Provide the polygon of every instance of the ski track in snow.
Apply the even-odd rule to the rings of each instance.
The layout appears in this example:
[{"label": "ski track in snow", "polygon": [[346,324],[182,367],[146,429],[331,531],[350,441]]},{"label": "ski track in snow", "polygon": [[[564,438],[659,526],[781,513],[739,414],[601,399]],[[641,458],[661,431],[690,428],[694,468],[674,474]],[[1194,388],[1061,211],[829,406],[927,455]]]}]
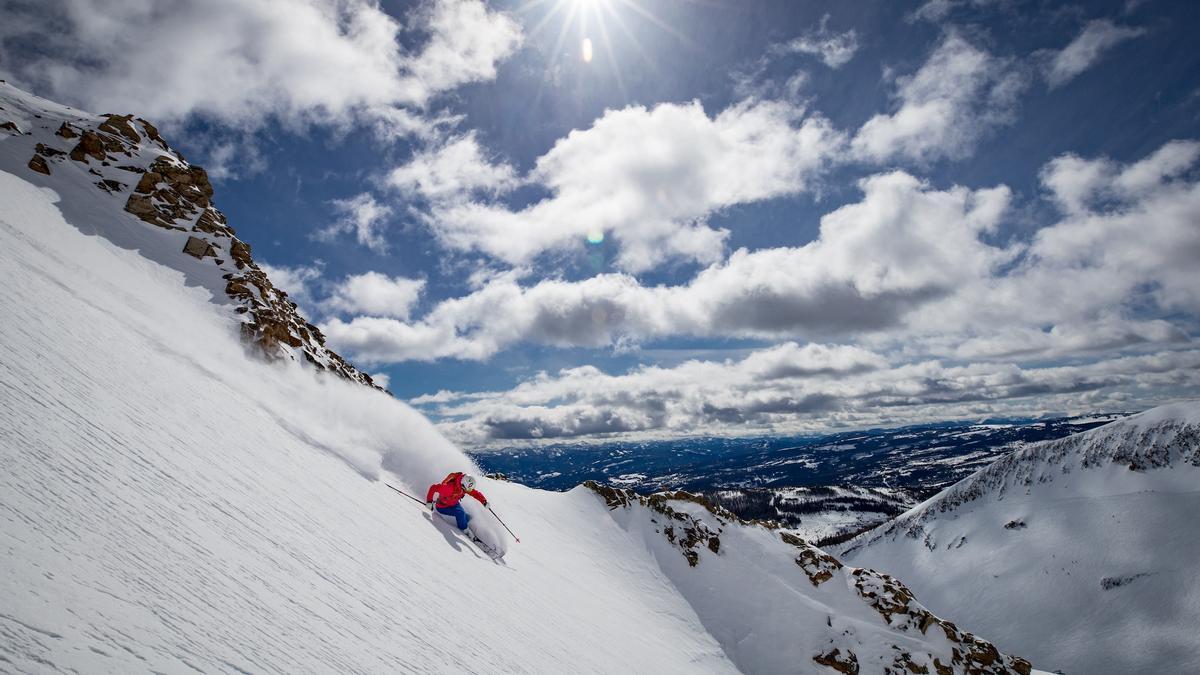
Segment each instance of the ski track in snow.
[{"label": "ski track in snow", "polygon": [[[401,470],[398,486],[423,498],[424,488],[450,469],[472,466],[419,415],[381,393],[296,368],[278,368],[247,360],[231,320],[202,287],[185,287],[183,276],[65,224],[46,191],[0,171],[0,455],[4,469],[0,474],[0,672],[90,673],[513,672],[733,672],[731,663],[635,536],[619,527],[591,492],[545,493],[484,479],[480,487],[524,541],[510,546],[507,562],[494,563],[451,529],[433,526],[421,508],[369,478],[388,477],[385,467]],[[484,510],[466,501],[478,524],[491,537],[508,537]]]}]

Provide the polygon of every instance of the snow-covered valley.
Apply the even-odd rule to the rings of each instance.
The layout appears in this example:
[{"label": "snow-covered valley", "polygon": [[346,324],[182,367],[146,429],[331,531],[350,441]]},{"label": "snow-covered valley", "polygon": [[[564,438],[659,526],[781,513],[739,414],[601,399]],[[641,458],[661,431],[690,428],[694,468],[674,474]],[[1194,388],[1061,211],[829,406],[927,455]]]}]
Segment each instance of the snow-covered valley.
[{"label": "snow-covered valley", "polygon": [[[75,142],[54,132],[67,120],[113,142],[96,129],[106,118],[70,111],[4,86],[1,114],[24,111],[0,140],[0,483],[0,672],[155,672],[739,672],[1031,672],[1028,663],[926,610],[896,578],[844,565],[795,537],[737,520],[682,493],[648,498],[597,486],[557,494],[484,478],[479,487],[522,540],[518,544],[468,500],[482,535],[509,548],[503,562],[492,562],[449,527],[386,487],[385,481],[417,495],[449,471],[476,468],[419,413],[374,388],[315,341],[298,339],[272,363],[262,359],[261,334],[271,334],[268,313],[281,306],[266,282],[243,306],[222,295],[222,274],[253,273],[253,263],[216,257],[237,247],[197,209],[163,225],[146,224],[125,207],[130,185],[102,187],[91,177],[109,171],[108,159],[66,157]],[[143,172],[170,150],[149,142],[148,126],[127,122],[131,141],[120,148]],[[179,250],[207,234],[217,255],[189,256]],[[148,182],[156,207],[176,197],[161,183]],[[304,331],[284,307],[280,327]],[[247,336],[246,306],[260,333]],[[32,168],[31,151],[44,158],[44,171]],[[170,170],[193,171],[176,158]]]}]

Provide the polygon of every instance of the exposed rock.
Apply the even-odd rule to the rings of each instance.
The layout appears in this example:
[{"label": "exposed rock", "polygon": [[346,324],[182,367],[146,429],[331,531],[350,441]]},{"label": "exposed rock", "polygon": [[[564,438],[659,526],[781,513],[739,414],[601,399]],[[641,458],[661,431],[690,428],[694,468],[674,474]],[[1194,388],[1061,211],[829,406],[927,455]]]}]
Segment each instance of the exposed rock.
[{"label": "exposed rock", "polygon": [[214,247],[206,241],[193,236],[189,236],[182,251],[198,259],[202,259],[206,257],[216,257],[216,253]]},{"label": "exposed rock", "polygon": [[834,557],[823,552],[796,535],[784,531],[780,536],[785,543],[800,549],[800,553],[796,556],[795,561],[805,573],[814,587],[832,578],[835,572],[844,566]]},{"label": "exposed rock", "polygon": [[138,143],[141,139],[131,123],[132,115],[113,115],[109,114],[106,121],[97,126],[99,130],[114,134],[124,135],[132,143]]},{"label": "exposed rock", "polygon": [[33,171],[47,175],[51,174],[50,169],[44,157],[36,153],[28,162],[28,167]]},{"label": "exposed rock", "polygon": [[844,654],[837,647],[831,651],[827,653],[813,657],[813,660],[819,664],[826,666],[841,673],[852,675],[859,673],[859,665],[855,654],[848,651]]},{"label": "exposed rock", "polygon": [[[139,176],[124,205],[125,211],[155,227],[190,233],[183,252],[218,267],[226,283],[227,295],[236,302],[233,310],[242,321],[242,336],[259,346],[267,358],[288,358],[313,364],[317,368],[380,390],[370,377],[325,346],[325,336],[312,324],[305,320],[284,292],[276,288],[253,260],[250,245],[238,239],[223,214],[212,205],[213,188],[205,169],[191,165],[167,144],[153,124],[131,115],[73,116],[66,118],[57,114],[49,116],[59,123],[57,137],[76,141],[69,153],[40,143],[29,163],[30,169],[49,176],[53,162],[69,159],[85,165],[98,189],[110,193],[125,193],[130,186],[103,169],[110,166]],[[17,124],[9,122],[0,127],[19,133]]]},{"label": "exposed rock", "polygon": [[70,152],[71,159],[81,162],[85,161],[89,158],[101,161],[108,159],[106,152],[110,150],[117,152],[123,151],[123,147],[119,141],[101,135],[91,130],[84,130],[78,143]]},{"label": "exposed rock", "polygon": [[[702,497],[685,491],[665,491],[645,497],[628,490],[600,484],[594,481],[586,481],[583,485],[599,494],[611,510],[639,504],[666,517],[669,524],[663,526],[662,532],[667,540],[678,548],[691,567],[697,566],[700,561],[699,549],[705,548],[714,554],[719,554],[721,545],[719,537],[723,526],[728,520],[738,521],[737,517],[721,507],[712,504]],[[717,526],[715,530],[706,522],[670,506],[670,501],[681,501],[699,504],[715,516]]]},{"label": "exposed rock", "polygon": [[[865,568],[855,568],[851,572],[856,590],[881,616],[888,625],[901,631],[918,631],[924,634],[935,625],[939,626],[948,640],[956,645],[952,653],[952,672],[964,672],[970,675],[999,675],[1009,673],[1028,675],[1032,669],[1030,663],[1022,658],[1002,655],[993,644],[976,637],[970,633],[962,632],[951,622],[939,619],[914,600],[912,593],[905,585],[889,575]],[[934,667],[941,671],[936,661]]]},{"label": "exposed rock", "polygon": [[119,192],[123,192],[126,187],[126,185],[118,181],[111,179],[103,179],[97,183],[97,186],[109,193]]},{"label": "exposed rock", "polygon": [[0,124],[0,129],[8,131],[15,134],[20,134],[21,132],[15,123],[11,121],[6,121]]},{"label": "exposed rock", "polygon": [[44,157],[57,157],[67,154],[60,150],[53,148],[42,143],[37,143],[35,147],[35,152]]}]

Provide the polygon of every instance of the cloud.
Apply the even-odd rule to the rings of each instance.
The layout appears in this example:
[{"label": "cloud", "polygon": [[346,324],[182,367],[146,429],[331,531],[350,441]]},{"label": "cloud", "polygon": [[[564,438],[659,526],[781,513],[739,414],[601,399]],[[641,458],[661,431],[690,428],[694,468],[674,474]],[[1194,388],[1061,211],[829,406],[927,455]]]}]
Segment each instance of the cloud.
[{"label": "cloud", "polygon": [[321,327],[332,343],[367,362],[447,359],[484,359],[517,342],[526,341],[555,346],[602,347],[676,335],[758,338],[845,335],[897,326],[911,309],[950,293],[969,280],[988,276],[994,268],[1010,260],[1013,252],[987,244],[980,238],[994,230],[1011,199],[1007,188],[936,190],[901,171],[862,180],[863,201],[842,207],[822,218],[819,238],[803,247],[735,251],[728,259],[708,267],[681,286],[645,286],[628,274],[601,274],[581,281],[545,280],[522,288],[518,274],[498,275],[468,295],[440,302],[418,321],[406,322],[369,317],[330,321]]},{"label": "cloud", "polygon": [[391,207],[381,204],[369,193],[362,193],[352,198],[333,200],[331,204],[334,210],[339,216],[338,220],[331,225],[318,231],[314,236],[320,241],[332,241],[344,233],[352,233],[359,244],[364,246],[376,253],[383,254],[388,251],[388,244],[382,233],[392,212]]},{"label": "cloud", "polygon": [[858,48],[858,40],[856,31],[851,29],[841,33],[830,31],[827,26],[831,15],[825,13],[818,28],[779,46],[779,50],[784,52],[801,53],[817,56],[828,67],[836,69],[850,61]]},{"label": "cloud", "polygon": [[970,155],[978,141],[998,126],[1012,122],[1018,96],[1025,86],[1024,77],[1008,61],[976,48],[956,33],[949,33],[916,72],[897,81],[895,113],[875,115],[860,128],[851,143],[852,151],[862,160],[880,163],[900,159],[926,163],[941,159],[961,159]]},{"label": "cloud", "polygon": [[259,260],[258,265],[268,277],[275,287],[286,292],[293,301],[300,305],[308,305],[314,301],[315,288],[322,277],[324,262],[318,261],[312,265],[288,266],[273,265]]},{"label": "cloud", "polygon": [[1139,161],[1127,163],[1065,155],[1048,162],[1041,175],[1047,198],[1062,210],[1058,220],[1025,238],[1001,244],[998,239],[1012,196],[1006,187],[937,189],[901,171],[880,174],[861,181],[862,199],[823,216],[818,238],[804,246],[736,251],[679,285],[645,285],[632,275],[612,272],[577,281],[546,279],[525,286],[520,271],[491,275],[465,296],[445,300],[407,321],[383,317],[335,318],[321,327],[334,345],[366,363],[443,359],[483,360],[522,342],[558,347],[636,349],[641,343],[682,336],[715,339],[855,341],[876,351],[910,358],[947,357],[968,360],[1044,359],[1151,349],[1188,342],[1200,304],[1200,271],[1194,263],[1200,256],[1200,183],[1195,178],[1200,142],[1175,140]]},{"label": "cloud", "polygon": [[[479,251],[512,265],[527,264],[545,252],[584,252],[589,241],[608,240],[618,248],[614,263],[621,269],[639,273],[671,259],[709,264],[722,258],[727,231],[710,227],[705,220],[716,209],[803,192],[828,165],[845,140],[827,120],[786,102],[749,100],[709,117],[698,102],[609,110],[588,129],[572,131],[541,158],[525,181],[543,186],[550,196],[516,212],[501,204],[465,199],[468,188],[504,187],[512,183],[509,168],[483,160],[472,137],[461,139],[399,170],[397,185],[435,197],[457,196],[433,205],[425,221],[444,246],[461,251]],[[453,151],[461,155],[461,164],[421,177],[418,171],[436,166]]]},{"label": "cloud", "polygon": [[1103,53],[1120,43],[1145,34],[1144,29],[1117,25],[1106,19],[1090,21],[1075,39],[1064,48],[1053,55],[1045,66],[1045,77],[1051,89],[1061,86],[1089,68],[1100,59]]},{"label": "cloud", "polygon": [[712,433],[796,433],[842,426],[863,426],[1037,412],[1050,405],[1056,409],[1093,409],[1109,400],[1131,401],[1127,392],[1152,387],[1178,393],[1195,392],[1200,386],[1200,350],[1166,351],[1135,357],[1121,357],[1066,366],[1023,367],[1008,363],[971,363],[953,365],[934,360],[892,363],[883,356],[854,346],[785,343],[734,361],[690,360],[672,368],[641,366],[620,374],[609,374],[591,366],[568,368],[553,374],[541,373],[506,392],[445,393],[412,401],[443,421],[438,425],[450,438],[475,447],[506,442],[562,439],[697,435]]},{"label": "cloud", "polygon": [[495,194],[507,192],[519,184],[517,173],[513,167],[503,162],[495,163],[485,155],[473,131],[466,134],[451,138],[439,146],[417,152],[407,163],[390,171],[384,182],[408,198],[419,198],[439,204],[468,200],[480,192]]},{"label": "cloud", "polygon": [[321,308],[328,313],[344,313],[394,318],[407,320],[413,308],[418,301],[425,286],[425,280],[392,277],[376,272],[368,272],[363,274],[349,276],[340,283],[335,286],[330,296],[321,303]]},{"label": "cloud", "polygon": [[1151,299],[1162,310],[1200,311],[1200,267],[1194,263],[1200,259],[1200,184],[1191,172],[1200,158],[1200,141],[1172,141],[1138,162],[1123,166],[1106,159],[1085,160],[1069,154],[1049,162],[1040,177],[1066,215],[1062,221],[1037,232],[1030,248],[1031,275],[1046,275],[1045,283],[1056,282],[1071,290],[1076,299],[1091,299],[1090,307]]},{"label": "cloud", "polygon": [[496,78],[496,64],[511,54],[521,44],[523,37],[519,24],[502,13],[490,11],[483,2],[471,0],[441,0],[435,3],[425,5],[417,18],[417,23],[431,32],[431,38],[416,58],[407,61],[405,65],[409,74],[405,79],[406,84],[413,89],[413,98],[422,105],[438,93],[451,90],[465,83],[491,80]]},{"label": "cloud", "polygon": [[424,43],[419,50],[408,50],[398,42],[404,27],[374,0],[303,0],[282,5],[272,0],[212,0],[208,2],[133,0],[118,3],[87,0],[51,4],[20,0],[6,8],[2,59],[10,78],[31,83],[47,95],[95,110],[119,112],[128,110],[163,123],[200,115],[240,129],[260,129],[271,117],[293,126],[313,122],[343,125],[358,117],[409,124],[415,132],[427,127],[420,114],[397,113],[396,106],[422,108],[435,96],[465,83],[495,78],[495,65],[520,45],[521,33],[515,21],[475,0],[431,0],[416,10]]},{"label": "cloud", "polygon": [[940,23],[952,13],[962,8],[967,7],[974,9],[979,9],[991,6],[1003,4],[1004,0],[928,0],[906,17],[910,23],[920,20],[936,23]]}]

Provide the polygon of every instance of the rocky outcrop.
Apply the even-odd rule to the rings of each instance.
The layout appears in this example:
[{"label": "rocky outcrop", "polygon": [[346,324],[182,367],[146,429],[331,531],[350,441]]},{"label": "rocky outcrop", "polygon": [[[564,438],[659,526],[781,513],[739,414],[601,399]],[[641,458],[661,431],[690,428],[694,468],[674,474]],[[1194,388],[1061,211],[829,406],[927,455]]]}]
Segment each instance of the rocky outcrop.
[{"label": "rocky outcrop", "polygon": [[[325,346],[325,336],[302,316],[283,290],[276,288],[252,257],[250,245],[239,239],[225,217],[213,204],[214,191],[205,169],[189,164],[180,153],[172,149],[150,122],[132,115],[94,115],[64,110],[46,102],[45,109],[27,109],[27,116],[5,120],[7,111],[0,108],[0,127],[20,134],[18,123],[35,118],[47,132],[40,134],[27,165],[31,172],[53,177],[65,161],[86,173],[102,196],[123,197],[125,211],[150,226],[188,235],[177,250],[215,268],[213,278],[225,281],[224,289],[241,319],[241,334],[269,358],[301,359],[324,371],[379,389],[367,375]],[[23,102],[40,101],[26,95]]]},{"label": "rocky outcrop", "polygon": [[[720,536],[722,528],[726,522],[739,520],[734,514],[709,502],[700,496],[684,491],[662,492],[645,497],[628,490],[601,484],[594,481],[586,481],[583,485],[599,494],[611,510],[637,504],[644,506],[662,517],[661,521],[656,518],[652,520],[668,541],[678,549],[691,566],[699,565],[701,551],[706,550],[715,555],[720,553]],[[716,517],[717,527],[713,527],[704,521],[672,507],[671,501],[691,502],[701,505]]]},{"label": "rocky outcrop", "polygon": [[[816,636],[822,647],[811,655],[813,662],[839,673],[875,672],[986,675],[1016,674],[1029,675],[1032,669],[1027,660],[1000,653],[995,646],[932,614],[916,601],[911,591],[894,577],[869,569],[844,566],[839,560],[792,533],[778,529],[774,523],[743,520],[702,497],[683,491],[666,491],[645,495],[588,480],[583,485],[601,497],[610,511],[643,511],[653,528],[695,568],[703,567],[705,556],[722,556],[726,546],[721,537],[725,533],[741,542],[761,539],[761,534],[737,539],[737,528],[756,528],[777,534],[779,541],[797,551],[792,560],[806,577],[821,606],[853,604],[863,608],[846,617],[832,614],[822,620],[825,637]],[[870,645],[862,627],[864,621],[887,634],[882,656],[877,643]],[[786,555],[788,548],[772,549]],[[830,601],[831,595],[841,597],[841,601]]]}]

